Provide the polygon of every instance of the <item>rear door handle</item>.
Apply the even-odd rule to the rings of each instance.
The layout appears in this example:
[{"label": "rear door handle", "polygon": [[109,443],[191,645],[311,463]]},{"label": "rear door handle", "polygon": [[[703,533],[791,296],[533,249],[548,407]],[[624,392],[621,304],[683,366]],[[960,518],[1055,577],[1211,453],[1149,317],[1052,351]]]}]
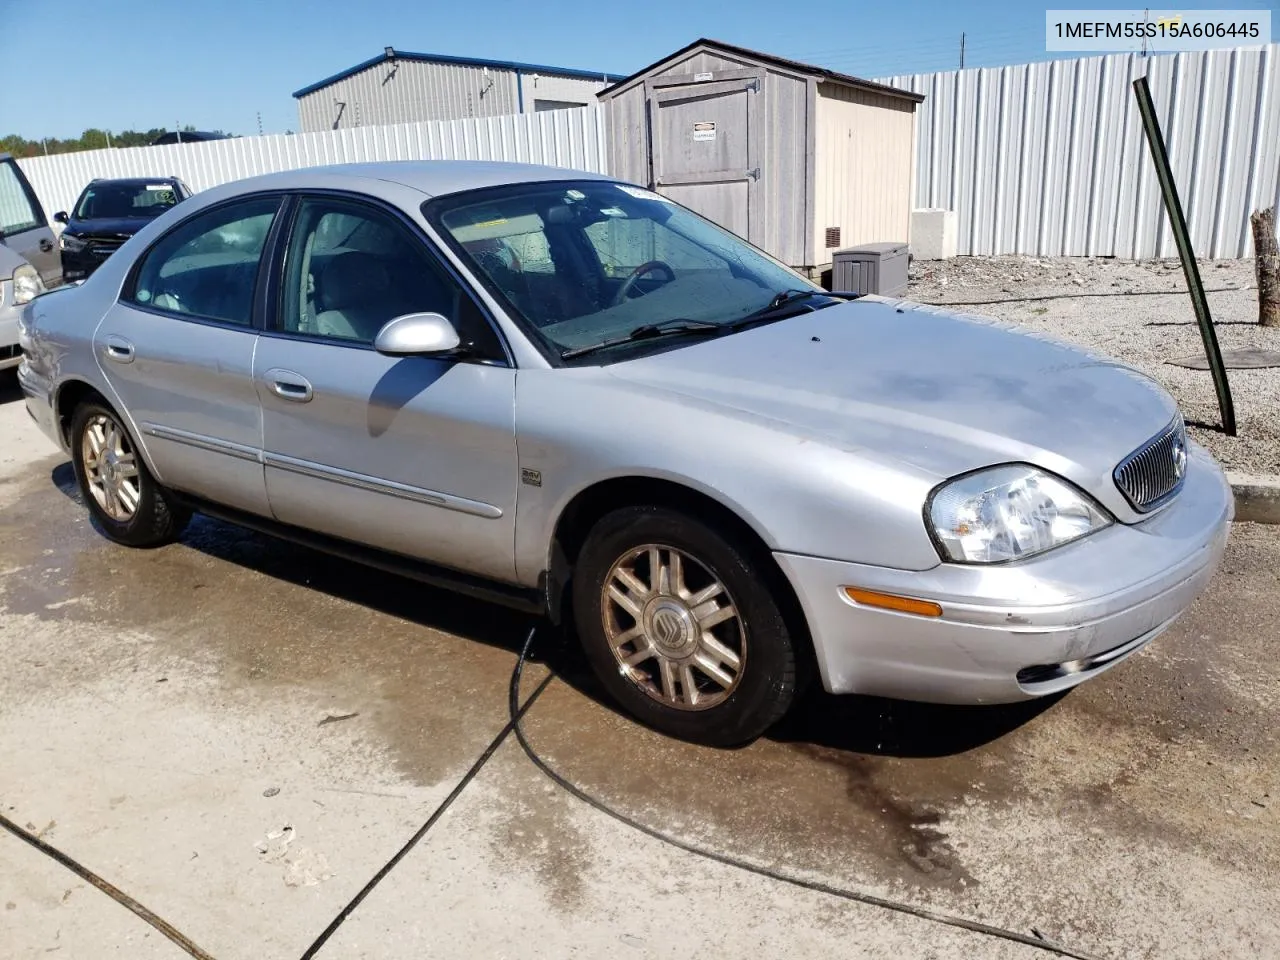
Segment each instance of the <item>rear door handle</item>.
[{"label": "rear door handle", "polygon": [[42,252],[49,252],[53,250],[53,245],[52,241],[46,238],[42,238],[39,242],[39,246]]},{"label": "rear door handle", "polygon": [[104,354],[109,359],[119,363],[131,363],[135,358],[135,349],[133,344],[125,338],[115,335],[108,335],[105,340]]},{"label": "rear door handle", "polygon": [[266,372],[265,377],[268,387],[274,394],[283,399],[294,402],[309,402],[313,397],[313,389],[311,383],[304,377],[292,371],[278,368],[274,368]]}]

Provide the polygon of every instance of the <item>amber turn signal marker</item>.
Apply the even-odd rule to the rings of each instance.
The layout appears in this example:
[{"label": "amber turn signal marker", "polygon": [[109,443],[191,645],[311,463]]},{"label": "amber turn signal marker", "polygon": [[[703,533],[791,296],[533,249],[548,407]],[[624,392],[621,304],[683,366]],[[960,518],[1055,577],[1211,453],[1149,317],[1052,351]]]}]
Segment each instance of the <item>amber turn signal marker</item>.
[{"label": "amber turn signal marker", "polygon": [[938,604],[928,601],[865,590],[853,587],[843,587],[845,594],[852,600],[859,604],[929,617],[941,617],[942,609]]}]

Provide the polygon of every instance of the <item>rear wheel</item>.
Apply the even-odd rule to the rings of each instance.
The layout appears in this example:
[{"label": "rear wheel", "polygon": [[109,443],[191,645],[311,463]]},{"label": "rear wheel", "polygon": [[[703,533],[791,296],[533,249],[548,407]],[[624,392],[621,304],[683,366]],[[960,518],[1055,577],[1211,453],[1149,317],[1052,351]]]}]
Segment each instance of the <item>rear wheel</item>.
[{"label": "rear wheel", "polygon": [[667,734],[710,745],[735,746],[762,734],[787,711],[796,690],[796,658],[791,635],[769,584],[747,549],[698,520],[662,507],[632,507],[606,515],[592,529],[580,553],[574,575],[574,617],[587,656],[601,682],[626,709],[643,722]]},{"label": "rear wheel", "polygon": [[131,437],[116,413],[100,402],[84,402],[73,414],[71,433],[73,466],[83,499],[102,532],[113,541],[135,547],[156,546],[176,540],[189,519],[190,513],[172,502],[170,496],[154,479],[137,453]]}]

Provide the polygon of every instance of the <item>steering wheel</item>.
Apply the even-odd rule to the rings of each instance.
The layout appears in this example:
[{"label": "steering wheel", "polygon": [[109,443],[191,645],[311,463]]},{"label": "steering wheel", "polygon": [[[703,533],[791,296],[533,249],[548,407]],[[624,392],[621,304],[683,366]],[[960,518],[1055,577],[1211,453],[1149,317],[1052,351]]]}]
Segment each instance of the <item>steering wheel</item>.
[{"label": "steering wheel", "polygon": [[651,260],[636,267],[621,285],[612,300],[610,306],[616,306],[624,302],[630,295],[640,278],[654,271],[658,271],[666,274],[666,283],[672,282],[676,279],[673,269],[665,262],[658,260]]}]

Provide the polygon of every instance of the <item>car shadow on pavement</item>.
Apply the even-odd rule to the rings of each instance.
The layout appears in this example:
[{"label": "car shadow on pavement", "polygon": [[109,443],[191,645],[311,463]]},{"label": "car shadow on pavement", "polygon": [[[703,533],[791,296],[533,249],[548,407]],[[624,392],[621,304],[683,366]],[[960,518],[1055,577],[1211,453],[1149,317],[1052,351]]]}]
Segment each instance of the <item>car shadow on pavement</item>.
[{"label": "car shadow on pavement", "polygon": [[13,370],[0,371],[0,406],[20,401],[24,398]]},{"label": "car shadow on pavement", "polygon": [[[423,626],[519,654],[531,627],[539,630],[530,661],[543,663],[570,687],[614,713],[622,713],[598,683],[580,649],[571,626],[555,626],[547,620],[406,578],[199,514],[180,538],[183,546],[286,583],[290,583]],[[859,754],[911,758],[941,757],[962,753],[1005,736],[1053,706],[1063,694],[1007,705],[971,706],[936,705],[866,696],[827,694],[816,681],[798,699],[788,716],[766,735],[769,740],[811,744]],[[71,464],[67,461],[54,468],[50,478],[62,493],[78,503],[80,498]]]},{"label": "car shadow on pavement", "polygon": [[1019,703],[971,706],[920,703],[869,696],[828,694],[816,684],[769,734],[771,740],[808,743],[856,753],[905,758],[935,758],[963,753],[1004,737],[1049,709],[1064,697],[1066,692]]}]

